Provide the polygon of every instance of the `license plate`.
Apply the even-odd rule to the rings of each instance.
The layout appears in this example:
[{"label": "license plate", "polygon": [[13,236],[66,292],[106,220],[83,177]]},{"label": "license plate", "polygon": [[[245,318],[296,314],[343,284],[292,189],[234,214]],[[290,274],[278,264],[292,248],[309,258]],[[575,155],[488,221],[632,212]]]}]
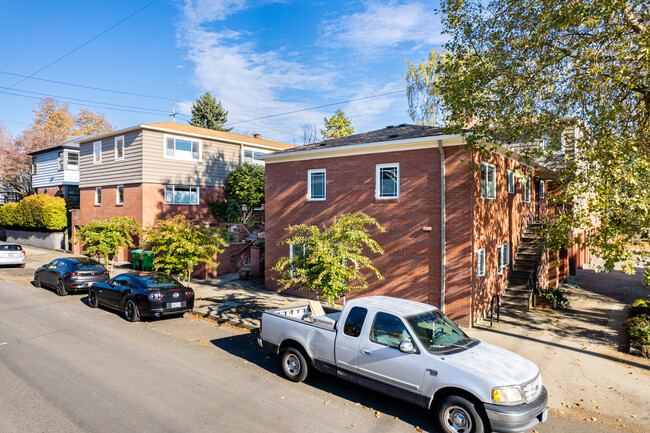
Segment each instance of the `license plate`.
[{"label": "license plate", "polygon": [[170,309],[177,308],[181,308],[182,304],[181,302],[171,302],[173,303],[168,303],[168,308],[172,308]]},{"label": "license plate", "polygon": [[544,410],[540,415],[540,422],[543,423],[547,420],[548,416],[548,409],[544,409]]}]

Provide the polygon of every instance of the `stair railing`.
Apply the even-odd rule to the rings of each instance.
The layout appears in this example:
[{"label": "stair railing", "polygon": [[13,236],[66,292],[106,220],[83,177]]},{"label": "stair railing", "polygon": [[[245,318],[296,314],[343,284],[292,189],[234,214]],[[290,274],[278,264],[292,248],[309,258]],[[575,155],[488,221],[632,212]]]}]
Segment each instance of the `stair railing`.
[{"label": "stair railing", "polygon": [[[500,300],[499,296],[495,294],[492,298],[491,300],[490,313],[490,324],[491,328],[493,325],[494,313],[495,309],[496,309],[497,317],[496,321],[499,322],[500,320]],[[495,302],[496,299],[496,304]]]},{"label": "stair railing", "polygon": [[527,289],[529,293],[529,300],[534,298],[534,294],[538,292],[538,288],[537,288],[540,269],[541,267],[544,248],[543,244],[540,244],[536,253],[533,264],[532,269],[527,282]]}]

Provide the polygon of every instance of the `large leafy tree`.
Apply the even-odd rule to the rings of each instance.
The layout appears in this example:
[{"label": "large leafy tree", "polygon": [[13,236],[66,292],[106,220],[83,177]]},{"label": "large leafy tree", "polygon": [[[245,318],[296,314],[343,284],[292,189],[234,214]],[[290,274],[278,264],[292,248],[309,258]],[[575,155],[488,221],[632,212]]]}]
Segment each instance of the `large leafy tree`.
[{"label": "large leafy tree", "polygon": [[301,224],[287,227],[291,235],[289,239],[282,241],[279,245],[292,244],[294,249],[294,257],[281,257],[273,269],[279,272],[277,280],[283,287],[320,293],[331,305],[350,290],[366,288],[368,284],[362,271],[369,270],[382,280],[379,270],[373,266],[370,258],[365,255],[369,252],[376,254],[383,254],[383,249],[370,235],[369,230],[373,228],[380,232],[385,231],[375,219],[363,213],[359,212],[354,214],[343,214],[336,218],[329,227],[325,227],[321,230],[318,226]]},{"label": "large leafy tree", "polygon": [[229,173],[226,180],[226,194],[229,200],[234,200],[240,205],[245,205],[249,208],[244,216],[246,219],[252,215],[253,209],[264,203],[265,197],[265,171],[263,166],[255,164],[250,164],[246,163]]},{"label": "large leafy tree", "polygon": [[224,109],[220,101],[217,101],[208,91],[204,95],[200,96],[192,106],[191,109],[192,116],[189,122],[191,126],[201,127],[218,131],[229,132],[232,128],[223,127],[227,121],[228,111]]},{"label": "large leafy tree", "polygon": [[98,113],[94,113],[87,109],[82,109],[75,118],[75,126],[72,135],[76,137],[106,133],[114,130],[114,126],[106,120],[104,114]]},{"label": "large leafy tree", "polygon": [[324,129],[320,130],[323,140],[340,138],[354,134],[355,129],[351,124],[351,120],[346,115],[344,111],[339,107],[329,120],[326,116],[324,119]]},{"label": "large leafy tree", "polygon": [[200,222],[189,220],[183,215],[176,215],[170,219],[160,220],[148,228],[145,234],[145,241],[155,254],[154,263],[155,269],[178,275],[189,282],[192,271],[199,264],[204,262],[214,266],[218,265],[213,261],[214,255],[223,251],[226,243],[216,228],[204,227]]},{"label": "large leafy tree", "polygon": [[133,247],[134,243],[133,237],[138,235],[141,231],[138,223],[133,218],[127,217],[114,217],[108,219],[92,221],[86,225],[79,228],[75,235],[75,241],[81,242],[84,254],[95,257],[101,257],[105,265],[108,265],[121,248]]},{"label": "large leafy tree", "polygon": [[[627,261],[626,269],[631,270],[632,253],[626,245],[640,236],[647,236],[650,225],[650,125],[650,8],[645,0],[587,0],[583,1],[495,0],[489,2],[445,0],[441,3],[442,22],[449,39],[441,51],[434,50],[425,62],[410,65],[407,80],[411,116],[418,122],[443,126],[451,133],[463,133],[468,146],[484,152],[495,143],[510,144],[548,139],[550,146],[530,152],[527,156],[543,158],[564,149],[564,160],[560,167],[560,188],[551,198],[559,207],[545,234],[547,245],[553,249],[574,242],[590,247],[606,260],[605,269],[610,271],[617,261]],[[571,227],[583,228],[583,235],[570,238]],[[565,131],[577,126],[582,134],[568,136]]]}]

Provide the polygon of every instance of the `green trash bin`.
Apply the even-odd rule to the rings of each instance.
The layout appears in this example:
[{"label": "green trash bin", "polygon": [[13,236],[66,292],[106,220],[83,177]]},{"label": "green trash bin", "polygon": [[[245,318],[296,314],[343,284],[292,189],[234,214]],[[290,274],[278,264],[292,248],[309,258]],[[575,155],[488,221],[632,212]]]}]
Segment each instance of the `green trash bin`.
[{"label": "green trash bin", "polygon": [[136,270],[143,270],[142,264],[141,255],[144,251],[140,249],[136,250],[132,250],[131,252],[133,264],[133,269]]},{"label": "green trash bin", "polygon": [[155,256],[154,252],[150,251],[145,251],[143,252],[142,265],[142,270],[147,271],[152,271],[153,269],[154,256]]}]

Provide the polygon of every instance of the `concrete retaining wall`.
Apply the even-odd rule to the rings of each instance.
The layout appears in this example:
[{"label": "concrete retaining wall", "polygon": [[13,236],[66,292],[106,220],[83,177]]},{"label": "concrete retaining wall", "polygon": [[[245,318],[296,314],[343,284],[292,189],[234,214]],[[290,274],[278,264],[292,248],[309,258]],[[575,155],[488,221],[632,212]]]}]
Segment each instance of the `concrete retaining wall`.
[{"label": "concrete retaining wall", "polygon": [[6,229],[6,238],[7,242],[15,242],[23,245],[32,246],[54,250],[67,250],[68,243],[67,234],[63,232],[41,232],[22,230],[18,230]]}]

